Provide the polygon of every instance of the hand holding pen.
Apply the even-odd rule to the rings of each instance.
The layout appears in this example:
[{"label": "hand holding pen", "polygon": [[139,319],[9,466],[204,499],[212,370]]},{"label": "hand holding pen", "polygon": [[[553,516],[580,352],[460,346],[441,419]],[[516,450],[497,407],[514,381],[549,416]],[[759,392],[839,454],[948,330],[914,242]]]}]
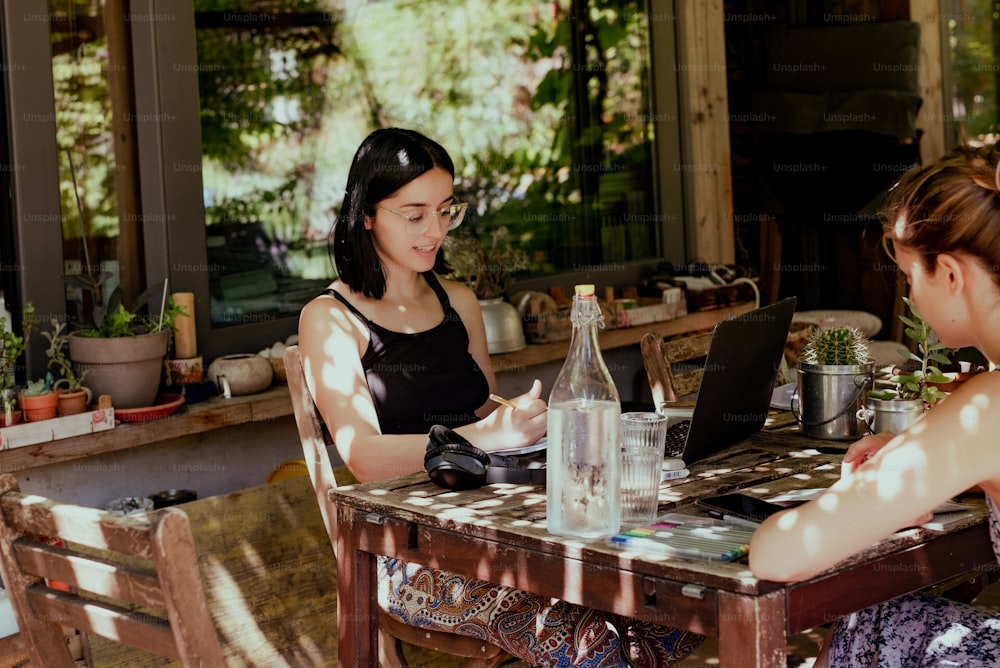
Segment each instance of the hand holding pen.
[{"label": "hand holding pen", "polygon": [[511,399],[506,398],[494,393],[489,396],[491,400],[510,410],[502,408],[493,412],[491,422],[499,427],[504,433],[502,440],[506,443],[500,448],[518,447],[536,442],[547,430],[547,405],[541,398],[541,381],[536,379],[529,391]]}]

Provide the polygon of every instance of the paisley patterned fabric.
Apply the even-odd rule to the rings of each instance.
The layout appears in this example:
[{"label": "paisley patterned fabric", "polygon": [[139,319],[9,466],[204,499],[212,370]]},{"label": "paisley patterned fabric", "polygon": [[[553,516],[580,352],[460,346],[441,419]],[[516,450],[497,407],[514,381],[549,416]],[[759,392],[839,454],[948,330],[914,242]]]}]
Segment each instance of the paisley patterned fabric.
[{"label": "paisley patterned fabric", "polygon": [[649,667],[668,666],[684,658],[700,645],[704,637],[693,633],[623,618],[568,603],[394,559],[379,557],[379,606],[395,618],[413,626],[453,632],[482,639],[498,645],[505,651],[534,666],[606,668],[628,665],[621,655],[625,650],[635,666]]},{"label": "paisley patterned fabric", "polygon": [[[860,611],[838,621],[831,635],[830,666],[858,668],[902,668],[932,666],[961,666],[967,668],[1000,666],[1000,615],[957,602],[921,594],[910,594]],[[1000,561],[1000,513],[991,498],[986,496],[990,512],[990,535],[994,551]]]}]

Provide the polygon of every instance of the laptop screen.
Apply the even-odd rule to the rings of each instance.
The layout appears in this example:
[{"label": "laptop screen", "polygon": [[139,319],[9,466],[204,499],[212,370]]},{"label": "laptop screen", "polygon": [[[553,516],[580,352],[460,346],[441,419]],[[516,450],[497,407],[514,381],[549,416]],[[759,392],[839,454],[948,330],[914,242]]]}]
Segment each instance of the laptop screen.
[{"label": "laptop screen", "polygon": [[766,420],[797,298],[793,297],[717,323],[714,330],[682,457],[685,463],[689,466],[743,440],[762,428]]}]

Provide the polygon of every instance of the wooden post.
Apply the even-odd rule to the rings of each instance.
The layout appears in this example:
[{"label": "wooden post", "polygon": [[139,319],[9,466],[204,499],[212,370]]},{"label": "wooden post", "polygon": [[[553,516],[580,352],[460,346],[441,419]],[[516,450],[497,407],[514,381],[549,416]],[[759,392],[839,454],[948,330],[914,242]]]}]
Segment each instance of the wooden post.
[{"label": "wooden post", "polygon": [[123,21],[122,17],[128,12],[128,3],[121,0],[107,0],[103,10],[104,26],[107,38],[108,58],[106,74],[112,111],[112,131],[115,160],[114,186],[119,220],[119,229],[116,252],[119,265],[119,276],[124,304],[131,304],[143,289],[142,247],[138,189],[138,154],[134,116],[135,107],[131,78],[131,43],[129,33],[130,22]]},{"label": "wooden post", "polygon": [[715,263],[735,263],[735,238],[733,210],[724,24],[725,16],[722,0],[692,0],[678,5],[678,80],[683,92],[681,113],[683,133],[684,161],[680,167],[684,172],[685,207],[689,212],[686,223],[688,234],[688,257]]},{"label": "wooden post", "polygon": [[910,0],[910,20],[920,23],[921,29],[918,80],[922,102],[917,121],[917,130],[922,132],[919,149],[922,164],[928,164],[940,158],[947,149],[947,140],[945,134],[945,118],[950,115],[950,100],[946,99],[943,88],[943,58],[940,4],[937,0]]}]

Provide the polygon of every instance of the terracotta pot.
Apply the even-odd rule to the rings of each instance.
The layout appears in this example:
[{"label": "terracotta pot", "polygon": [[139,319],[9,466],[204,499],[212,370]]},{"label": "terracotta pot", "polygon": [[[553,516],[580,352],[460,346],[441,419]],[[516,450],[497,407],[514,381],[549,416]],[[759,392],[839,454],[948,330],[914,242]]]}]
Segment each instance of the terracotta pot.
[{"label": "terracotta pot", "polygon": [[129,337],[99,338],[82,337],[74,333],[69,336],[69,355],[78,373],[86,372],[85,385],[90,388],[95,399],[103,395],[110,395],[113,406],[117,408],[135,408],[153,406],[158,392],[168,340],[166,331]]},{"label": "terracotta pot", "polygon": [[208,374],[209,378],[216,386],[223,396],[234,396],[250,394],[262,391],[271,384],[273,377],[273,370],[269,359],[256,354],[234,354],[220,357],[214,360],[209,367]]},{"label": "terracotta pot", "polygon": [[22,393],[19,399],[23,417],[26,422],[33,422],[45,420],[53,418],[57,416],[58,398],[57,392],[50,391],[45,394],[38,396],[30,396]]},{"label": "terracotta pot", "polygon": [[85,412],[90,397],[89,390],[83,389],[75,391],[61,390],[57,391],[58,405],[57,412],[59,416],[75,415]]}]

